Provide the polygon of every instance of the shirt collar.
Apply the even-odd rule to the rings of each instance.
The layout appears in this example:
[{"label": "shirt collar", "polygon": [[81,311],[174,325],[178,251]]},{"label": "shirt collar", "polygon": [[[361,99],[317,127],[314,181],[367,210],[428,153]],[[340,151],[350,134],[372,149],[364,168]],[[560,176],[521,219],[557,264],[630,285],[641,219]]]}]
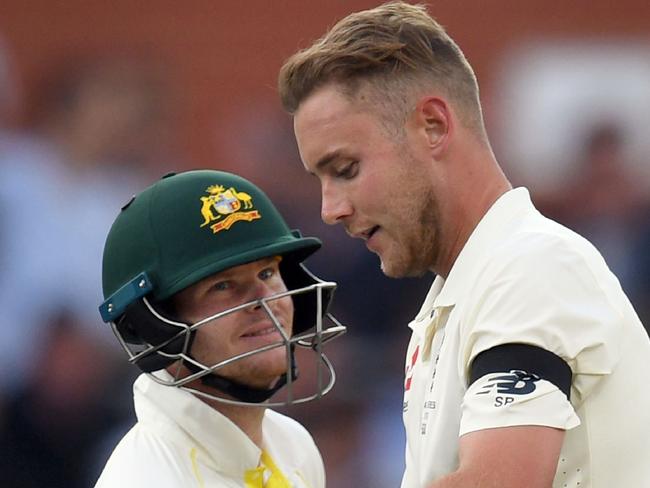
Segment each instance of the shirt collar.
[{"label": "shirt collar", "polygon": [[[261,451],[257,446],[236,424],[189,392],[180,388],[162,385],[156,382],[146,374],[142,374],[136,381],[134,385],[135,407],[138,420],[150,420],[152,416],[163,414],[170,419],[197,443],[209,458],[217,470],[236,476],[242,475],[245,471],[256,468],[259,464]],[[166,371],[155,372],[159,376],[170,376]]]},{"label": "shirt collar", "polygon": [[486,252],[490,250],[502,234],[502,230],[506,224],[534,208],[532,204],[528,190],[524,186],[506,192],[497,199],[476,226],[457,258],[443,286],[434,303],[434,307],[441,307],[454,305],[457,301],[459,296],[464,292],[469,277]]},{"label": "shirt collar", "polygon": [[419,313],[410,325],[412,329],[418,324],[431,321],[436,309],[454,306],[466,287],[469,277],[487,251],[492,248],[494,243],[501,235],[503,227],[509,222],[534,208],[528,190],[522,186],[508,191],[499,197],[489,209],[472,232],[453,265],[447,278],[436,277]]}]

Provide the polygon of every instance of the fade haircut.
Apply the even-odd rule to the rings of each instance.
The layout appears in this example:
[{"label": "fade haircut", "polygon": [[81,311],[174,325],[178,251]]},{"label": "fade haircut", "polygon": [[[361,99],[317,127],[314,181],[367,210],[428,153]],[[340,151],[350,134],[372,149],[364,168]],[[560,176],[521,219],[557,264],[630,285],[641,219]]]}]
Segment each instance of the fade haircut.
[{"label": "fade haircut", "polygon": [[341,20],[310,47],[297,52],[287,60],[280,70],[278,84],[279,92],[284,109],[293,116],[303,101],[321,86],[332,83],[351,101],[362,102],[380,113],[389,128],[401,130],[407,117],[415,107],[416,99],[432,87],[439,89],[453,102],[462,124],[483,136],[484,132],[477,80],[473,71],[459,47],[421,5],[412,5],[401,1],[387,3],[372,9],[351,14]]}]

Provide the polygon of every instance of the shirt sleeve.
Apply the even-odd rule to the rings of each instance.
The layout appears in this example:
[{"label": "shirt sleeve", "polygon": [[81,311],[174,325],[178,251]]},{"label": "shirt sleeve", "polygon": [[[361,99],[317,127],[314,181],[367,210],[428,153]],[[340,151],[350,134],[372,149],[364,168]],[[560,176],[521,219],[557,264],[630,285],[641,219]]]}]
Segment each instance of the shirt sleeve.
[{"label": "shirt sleeve", "polygon": [[463,340],[459,367],[467,380],[472,360],[483,351],[505,344],[527,344],[550,351],[565,361],[572,371],[571,402],[554,384],[544,380],[528,381],[531,387],[515,393],[515,385],[523,386],[527,378],[515,376],[526,372],[506,371],[485,375],[469,386],[464,398],[460,433],[487,428],[520,425],[544,425],[564,429],[574,428],[580,423],[575,411],[603,377],[611,373],[618,362],[619,350],[617,330],[621,315],[610,302],[596,275],[599,271],[588,264],[583,253],[593,251],[569,245],[558,237],[540,236],[531,251],[529,235],[526,246],[514,242],[498,251],[467,294],[474,305],[463,320]]}]

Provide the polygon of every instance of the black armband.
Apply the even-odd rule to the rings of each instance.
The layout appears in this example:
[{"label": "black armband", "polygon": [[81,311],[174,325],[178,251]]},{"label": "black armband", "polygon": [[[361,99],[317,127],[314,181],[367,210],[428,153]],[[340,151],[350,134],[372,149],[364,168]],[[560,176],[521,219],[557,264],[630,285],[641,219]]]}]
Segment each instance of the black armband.
[{"label": "black armband", "polygon": [[519,370],[536,375],[543,379],[552,383],[570,399],[570,393],[572,378],[572,370],[566,362],[554,353],[534,345],[510,343],[493,347],[478,354],[473,361],[470,368],[470,385],[483,376],[492,373],[509,372],[513,370]]}]

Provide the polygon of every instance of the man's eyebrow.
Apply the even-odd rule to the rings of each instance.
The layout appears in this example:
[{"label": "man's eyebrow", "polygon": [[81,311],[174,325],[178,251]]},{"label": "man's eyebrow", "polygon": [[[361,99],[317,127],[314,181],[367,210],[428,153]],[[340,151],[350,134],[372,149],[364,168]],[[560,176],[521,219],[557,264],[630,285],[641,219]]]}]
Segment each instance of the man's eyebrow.
[{"label": "man's eyebrow", "polygon": [[[235,275],[237,270],[233,269],[239,266],[233,266],[209,276],[204,279],[210,282],[213,282],[231,279],[233,275]],[[253,263],[257,263],[261,266],[267,266],[277,262],[279,263],[282,259],[282,256],[277,255],[273,256],[264,257],[252,262]]]},{"label": "man's eyebrow", "polygon": [[315,171],[309,173],[314,174],[319,171],[321,172],[331,163],[335,160],[341,157],[341,153],[340,150],[335,150],[327,153],[318,160],[315,165]]}]

